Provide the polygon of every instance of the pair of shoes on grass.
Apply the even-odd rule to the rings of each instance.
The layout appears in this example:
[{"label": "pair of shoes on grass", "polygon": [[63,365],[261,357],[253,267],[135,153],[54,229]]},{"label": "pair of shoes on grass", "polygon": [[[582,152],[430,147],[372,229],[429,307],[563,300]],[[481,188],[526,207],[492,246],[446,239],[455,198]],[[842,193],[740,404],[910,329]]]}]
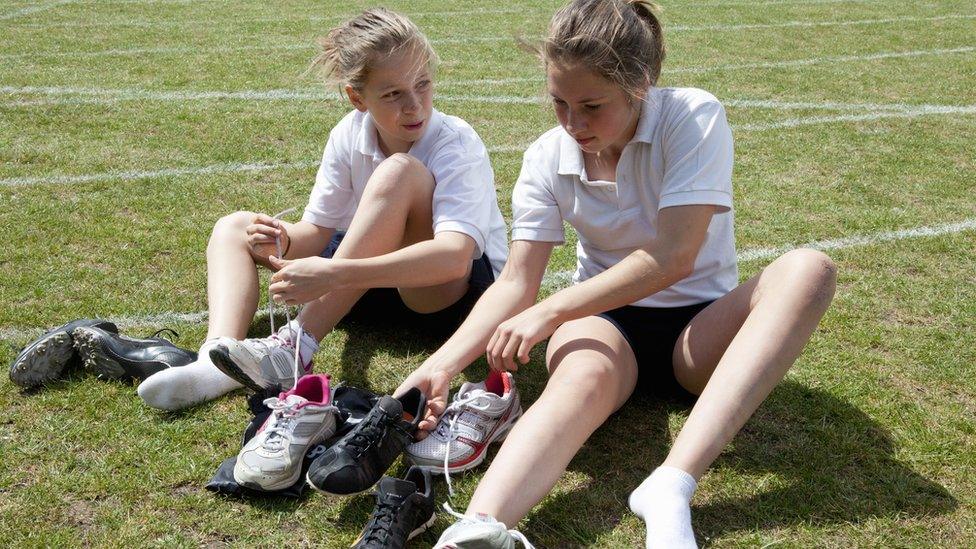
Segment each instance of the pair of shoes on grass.
[{"label": "pair of shoes on grass", "polygon": [[196,360],[196,353],[177,347],[169,341],[155,335],[142,340],[119,335],[117,326],[110,321],[95,319],[82,319],[73,321],[47,332],[23,348],[11,365],[9,375],[12,382],[25,389],[31,389],[62,377],[71,370],[83,364],[104,379],[143,379],[161,370],[186,364]]}]

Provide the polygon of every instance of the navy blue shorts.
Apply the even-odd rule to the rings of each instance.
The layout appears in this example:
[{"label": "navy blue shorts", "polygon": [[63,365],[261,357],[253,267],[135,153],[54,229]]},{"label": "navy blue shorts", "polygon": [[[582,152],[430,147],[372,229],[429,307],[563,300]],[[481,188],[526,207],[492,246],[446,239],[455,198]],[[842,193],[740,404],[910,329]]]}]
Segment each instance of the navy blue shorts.
[{"label": "navy blue shorts", "polygon": [[635,356],[638,368],[637,392],[665,398],[676,398],[683,401],[694,401],[697,397],[680,385],[674,375],[673,362],[673,350],[682,331],[698,313],[713,302],[709,301],[689,306],[670,308],[661,308],[625,306],[596,315],[609,320],[621,333],[629,344]]},{"label": "navy blue shorts", "polygon": [[[487,254],[483,254],[480,258],[473,260],[469,281],[468,291],[455,303],[439,311],[431,313],[419,313],[412,310],[404,304],[396,288],[374,288],[367,291],[343,320],[373,324],[401,325],[405,323],[429,331],[433,331],[448,335],[459,327],[480,297],[495,280],[493,270]],[[327,258],[332,258],[346,233],[338,231],[320,256]]]}]

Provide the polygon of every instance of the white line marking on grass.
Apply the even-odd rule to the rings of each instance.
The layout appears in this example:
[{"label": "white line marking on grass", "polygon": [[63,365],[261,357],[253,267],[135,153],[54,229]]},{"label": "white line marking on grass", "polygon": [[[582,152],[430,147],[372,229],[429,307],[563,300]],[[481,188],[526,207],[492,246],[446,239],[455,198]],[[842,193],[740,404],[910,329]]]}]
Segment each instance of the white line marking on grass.
[{"label": "white line marking on grass", "polygon": [[923,109],[855,114],[799,118],[756,124],[733,124],[733,131],[764,131],[783,128],[791,128],[810,125],[823,124],[839,122],[849,122],[868,121],[889,118],[912,118],[929,115],[963,114],[962,115],[976,114],[976,105],[971,106],[953,107],[945,107],[933,109]]},{"label": "white line marking on grass", "polygon": [[[796,248],[811,248],[825,251],[871,245],[900,240],[948,235],[976,229],[976,217],[959,222],[932,226],[927,226],[826,240],[815,241],[795,246],[791,245],[774,248],[759,248],[740,252],[737,257],[739,262],[745,262],[772,259]],[[130,329],[151,326],[162,326],[183,323],[199,323],[207,320],[209,314],[205,311],[187,313],[167,312],[149,315],[117,317],[113,320],[121,329]],[[8,342],[21,341],[39,336],[47,330],[40,328],[15,328],[0,328],[0,339]],[[552,290],[564,287],[571,282],[573,270],[546,273],[543,283],[545,288]],[[262,310],[257,313],[256,318],[263,318],[267,314]]]},{"label": "white line marking on grass", "polygon": [[75,0],[61,0],[46,3],[44,4],[38,4],[19,9],[5,14],[0,14],[0,20],[10,20],[48,10],[58,7],[62,5],[71,3]]},{"label": "white line marking on grass", "polygon": [[968,46],[948,49],[918,50],[897,52],[883,52],[871,54],[825,57],[769,62],[760,62],[721,66],[664,68],[664,73],[703,73],[707,72],[749,69],[783,68],[798,67],[839,62],[851,62],[937,55],[944,55],[976,52],[976,47]]},{"label": "white line marking on grass", "polygon": [[672,32],[721,31],[800,27],[851,26],[885,24],[907,22],[940,21],[966,19],[975,19],[976,15],[964,14],[950,14],[941,16],[921,17],[904,17],[869,19],[853,20],[817,21],[790,21],[774,23],[739,24],[684,25],[673,25],[668,29]]},{"label": "white line marking on grass", "polygon": [[[0,187],[10,187],[49,184],[69,184],[111,181],[127,181],[173,177],[272,171],[313,168],[319,165],[320,161],[299,161],[279,163],[267,162],[243,163],[227,163],[193,167],[167,168],[158,170],[138,171],[106,172],[90,174],[17,177],[0,179]],[[496,154],[522,153],[527,147],[526,145],[488,147],[489,153]]]},{"label": "white line marking on grass", "polygon": [[976,229],[976,218],[970,218],[960,222],[933,226],[928,226],[855,236],[826,240],[814,241],[799,245],[791,245],[774,248],[762,248],[744,251],[738,254],[738,260],[744,262],[775,258],[793,249],[800,248],[810,248],[825,251],[869,245],[914,238],[938,236],[957,233]]}]

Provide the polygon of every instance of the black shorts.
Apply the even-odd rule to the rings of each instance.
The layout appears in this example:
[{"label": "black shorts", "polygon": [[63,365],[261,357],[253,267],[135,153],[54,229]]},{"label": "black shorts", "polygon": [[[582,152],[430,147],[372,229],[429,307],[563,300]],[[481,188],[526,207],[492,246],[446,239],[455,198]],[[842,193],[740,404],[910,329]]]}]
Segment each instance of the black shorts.
[{"label": "black shorts", "polygon": [[[473,260],[469,281],[468,291],[455,303],[439,311],[431,313],[419,313],[412,310],[404,304],[396,288],[375,288],[368,290],[345,317],[344,321],[389,325],[410,325],[426,331],[449,335],[459,327],[482,294],[494,281],[494,274],[489,258],[484,253],[480,258]],[[320,256],[327,258],[332,258],[346,233],[338,231]]]},{"label": "black shorts", "polygon": [[635,391],[658,397],[673,398],[690,402],[697,397],[682,387],[675,378],[673,366],[673,351],[680,334],[696,314],[713,302],[711,301],[688,306],[671,308],[661,308],[626,306],[608,311],[597,315],[610,321],[621,333],[627,341],[635,355],[638,368],[638,379]]}]

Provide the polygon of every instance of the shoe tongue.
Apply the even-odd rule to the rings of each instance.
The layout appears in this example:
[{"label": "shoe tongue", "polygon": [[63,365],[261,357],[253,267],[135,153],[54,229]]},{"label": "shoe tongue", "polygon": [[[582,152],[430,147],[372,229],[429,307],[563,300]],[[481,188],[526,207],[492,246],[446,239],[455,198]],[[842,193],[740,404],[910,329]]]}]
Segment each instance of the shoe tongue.
[{"label": "shoe tongue", "polygon": [[381,398],[378,403],[378,407],[383,410],[387,414],[398,418],[402,416],[403,410],[401,402],[394,398],[388,395]]},{"label": "shoe tongue", "polygon": [[380,481],[378,489],[381,494],[392,495],[403,499],[416,491],[416,485],[412,482],[392,477],[385,477]]}]

